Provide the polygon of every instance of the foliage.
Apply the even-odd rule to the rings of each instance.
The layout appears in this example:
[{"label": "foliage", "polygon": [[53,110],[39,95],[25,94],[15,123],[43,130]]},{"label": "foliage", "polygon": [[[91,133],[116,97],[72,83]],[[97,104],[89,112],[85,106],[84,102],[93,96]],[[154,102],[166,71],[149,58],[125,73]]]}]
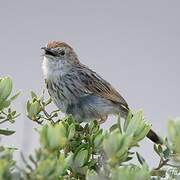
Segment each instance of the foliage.
[{"label": "foliage", "polygon": [[[12,91],[12,81],[10,77],[6,77],[3,79],[0,78],[0,124],[2,124],[6,122],[14,123],[16,118],[21,114],[19,113],[17,114],[15,110],[13,110],[9,107],[12,101],[13,101],[19,96],[20,92],[20,91],[12,97],[10,99],[9,97]],[[0,129],[0,134],[5,135],[10,135],[14,133],[15,133],[15,131],[6,129]]]},{"label": "foliage", "polygon": [[[150,168],[144,158],[139,153],[134,151],[134,147],[140,148],[139,143],[141,140],[145,138],[151,127],[151,125],[147,124],[141,110],[137,112],[132,116],[130,112],[123,124],[119,114],[117,123],[111,126],[108,131],[104,131],[100,127],[97,120],[84,125],[77,123],[71,115],[61,120],[58,115],[59,111],[55,110],[50,113],[46,112],[46,108],[51,102],[51,97],[47,100],[44,99],[45,90],[42,94],[39,98],[34,92],[31,92],[31,100],[27,100],[27,117],[39,125],[41,130],[38,130],[41,148],[35,150],[34,154],[29,156],[28,160],[21,154],[24,163],[24,167],[18,167],[13,159],[13,153],[14,149],[2,146],[0,146],[0,179],[6,179],[53,180],[87,179],[88,180],[108,179],[117,180],[142,180],[166,178],[173,179],[178,179],[180,175],[180,130],[180,120],[168,120],[168,136],[164,141],[164,145],[158,145],[154,144],[154,149],[160,159],[160,161],[156,168]],[[19,116],[14,110],[11,110],[10,105],[13,100],[20,94],[18,93],[10,99],[9,97],[12,91],[12,82],[11,78],[7,77],[0,80],[0,124],[7,122],[13,123],[15,118]],[[14,131],[0,129],[0,134],[7,135],[13,134]],[[138,163],[133,164],[131,159],[136,159]]]}]

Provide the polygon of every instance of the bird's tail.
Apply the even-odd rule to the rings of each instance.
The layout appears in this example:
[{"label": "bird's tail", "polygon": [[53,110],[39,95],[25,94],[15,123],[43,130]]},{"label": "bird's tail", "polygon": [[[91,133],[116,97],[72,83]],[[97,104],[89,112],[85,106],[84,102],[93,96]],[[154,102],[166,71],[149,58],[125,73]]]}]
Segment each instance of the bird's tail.
[{"label": "bird's tail", "polygon": [[161,144],[162,146],[163,142],[163,141],[151,128],[147,135],[148,138],[153,142],[157,144]]},{"label": "bird's tail", "polygon": [[[157,144],[161,144],[162,146],[163,142],[162,138],[155,133],[151,128],[147,135],[148,138],[153,142]],[[127,115],[128,117],[129,109],[127,109],[121,106],[121,113],[123,118],[126,119]],[[132,115],[133,117],[133,114]]]}]

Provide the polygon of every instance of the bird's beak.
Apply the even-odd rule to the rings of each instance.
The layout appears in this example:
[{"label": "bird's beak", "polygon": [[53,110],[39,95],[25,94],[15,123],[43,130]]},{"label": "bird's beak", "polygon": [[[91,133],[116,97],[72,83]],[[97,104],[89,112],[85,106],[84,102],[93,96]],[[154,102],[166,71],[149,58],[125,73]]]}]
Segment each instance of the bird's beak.
[{"label": "bird's beak", "polygon": [[56,56],[55,52],[52,50],[51,49],[51,48],[44,47],[40,48],[42,49],[46,52],[42,55],[44,56],[47,55]]},{"label": "bird's beak", "polygon": [[42,47],[41,49],[45,51],[51,51],[51,49],[46,47]]}]

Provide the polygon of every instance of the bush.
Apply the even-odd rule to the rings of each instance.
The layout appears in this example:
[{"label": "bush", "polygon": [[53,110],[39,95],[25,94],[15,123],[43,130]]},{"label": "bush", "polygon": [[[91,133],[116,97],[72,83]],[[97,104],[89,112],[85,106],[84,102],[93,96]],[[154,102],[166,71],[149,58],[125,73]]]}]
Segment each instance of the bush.
[{"label": "bush", "polygon": [[[24,167],[18,167],[13,159],[13,153],[14,149],[2,146],[0,146],[0,179],[18,179],[41,180],[60,180],[81,179],[94,180],[98,179],[127,180],[142,180],[166,178],[172,179],[176,179],[180,178],[179,168],[180,170],[180,120],[168,120],[168,137],[165,138],[164,145],[158,145],[154,144],[154,151],[158,154],[160,161],[156,168],[151,169],[143,157],[138,152],[134,152],[133,148],[136,147],[140,148],[139,143],[141,140],[145,138],[151,127],[151,125],[147,124],[142,114],[142,111],[139,111],[132,116],[129,112],[128,118],[123,123],[119,114],[117,123],[113,125],[105,132],[99,127],[97,120],[83,126],[75,121],[73,117],[69,116],[64,119],[60,119],[58,116],[58,109],[49,113],[46,111],[46,107],[51,103],[51,97],[47,100],[44,99],[45,90],[39,98],[34,92],[31,92],[31,100],[27,100],[27,114],[28,118],[41,126],[39,132],[41,148],[35,150],[34,155],[29,155],[29,159],[27,161],[21,153],[24,164]],[[12,81],[10,77],[6,77],[0,80],[0,124],[7,122],[14,123],[16,118],[20,115],[10,108],[11,103],[17,98],[20,92],[10,98],[9,97],[12,91]],[[10,135],[16,132],[15,131],[6,129],[0,129],[0,135]],[[130,160],[134,158],[138,159],[139,163],[133,164]]]}]

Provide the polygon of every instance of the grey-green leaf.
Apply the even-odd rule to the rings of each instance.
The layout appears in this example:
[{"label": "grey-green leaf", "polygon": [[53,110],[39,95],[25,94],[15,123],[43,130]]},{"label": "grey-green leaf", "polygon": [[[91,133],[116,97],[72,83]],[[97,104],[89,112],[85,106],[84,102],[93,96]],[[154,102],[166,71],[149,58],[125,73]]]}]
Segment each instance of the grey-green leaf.
[{"label": "grey-green leaf", "polygon": [[2,135],[6,135],[6,136],[14,134],[16,131],[5,129],[0,129],[0,134]]},{"label": "grey-green leaf", "polygon": [[138,159],[138,160],[142,166],[145,162],[145,159],[137,152],[136,151],[136,155]]},{"label": "grey-green leaf", "polygon": [[32,91],[30,91],[31,97],[32,99],[35,98],[37,99],[37,95]]}]

